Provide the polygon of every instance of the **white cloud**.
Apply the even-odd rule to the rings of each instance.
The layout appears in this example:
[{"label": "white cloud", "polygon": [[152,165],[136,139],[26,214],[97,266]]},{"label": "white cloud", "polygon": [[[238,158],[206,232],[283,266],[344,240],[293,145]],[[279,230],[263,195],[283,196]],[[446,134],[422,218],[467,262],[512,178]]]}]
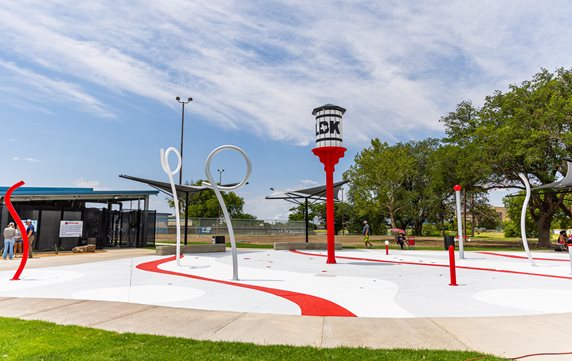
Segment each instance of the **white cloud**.
[{"label": "white cloud", "polygon": [[263,197],[265,196],[247,195],[245,197],[245,201],[244,212],[255,215],[260,219],[267,220],[287,220],[288,218],[290,208],[294,207],[294,205],[283,200],[268,200]]},{"label": "white cloud", "polygon": [[105,118],[117,113],[94,89],[102,89],[122,97],[137,95],[175,107],[174,96],[194,96],[192,112],[223,127],[244,128],[265,137],[305,145],[312,142],[313,119],[310,113],[314,107],[330,102],[346,107],[346,143],[363,144],[374,136],[390,141],[423,137],[440,131],[439,117],[452,109],[461,100],[470,99],[477,103],[496,89],[506,89],[507,84],[528,79],[541,68],[570,67],[572,28],[569,21],[572,7],[566,1],[551,1],[549,5],[532,1],[423,1],[350,2],[332,1],[286,1],[260,2],[192,1],[174,0],[168,3],[146,0],[135,6],[129,1],[100,2],[87,0],[70,7],[64,0],[5,2],[0,2],[0,31],[3,35],[0,47],[0,68],[11,77],[12,86],[0,88],[0,95],[17,98],[34,90],[50,95],[50,101],[71,102]]},{"label": "white cloud", "polygon": [[317,186],[320,185],[319,182],[317,182],[313,180],[308,179],[304,179],[300,181],[301,188],[302,187],[307,187],[305,188]]},{"label": "white cloud", "polygon": [[92,188],[95,190],[108,190],[110,189],[106,187],[98,180],[87,180],[83,178],[78,178],[80,179],[77,179],[72,182],[75,187],[86,188]]},{"label": "white cloud", "polygon": [[36,163],[41,162],[41,161],[35,158],[29,157],[21,157],[15,156],[11,158],[13,159],[11,160],[16,161],[23,161]]}]

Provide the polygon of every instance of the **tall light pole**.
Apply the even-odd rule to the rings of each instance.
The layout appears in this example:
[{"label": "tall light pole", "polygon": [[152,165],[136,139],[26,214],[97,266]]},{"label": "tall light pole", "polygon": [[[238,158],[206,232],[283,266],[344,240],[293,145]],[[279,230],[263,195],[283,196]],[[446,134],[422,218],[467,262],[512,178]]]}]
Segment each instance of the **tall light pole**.
[{"label": "tall light pole", "polygon": [[222,185],[222,173],[226,170],[224,169],[217,169],[217,170],[219,173],[219,185]]},{"label": "tall light pole", "polygon": [[[176,99],[182,105],[182,109],[181,142],[180,148],[181,166],[179,176],[179,184],[182,185],[183,173],[183,156],[184,134],[184,115],[185,105],[189,103],[193,100],[192,97],[188,97],[187,101],[181,101],[181,97],[177,96]],[[184,206],[185,214],[185,224],[184,241],[184,245],[187,245],[188,233],[188,214],[187,210],[188,206],[188,192],[185,192],[185,208]]]},{"label": "tall light pole", "polygon": [[179,184],[182,185],[183,169],[183,159],[184,131],[184,122],[185,116],[184,118],[185,110],[185,105],[192,101],[192,97],[188,97],[188,101],[181,101],[181,97],[177,96],[176,99],[181,105],[182,103],[182,112],[181,133],[181,143],[180,147],[181,163],[181,167],[179,175]]}]

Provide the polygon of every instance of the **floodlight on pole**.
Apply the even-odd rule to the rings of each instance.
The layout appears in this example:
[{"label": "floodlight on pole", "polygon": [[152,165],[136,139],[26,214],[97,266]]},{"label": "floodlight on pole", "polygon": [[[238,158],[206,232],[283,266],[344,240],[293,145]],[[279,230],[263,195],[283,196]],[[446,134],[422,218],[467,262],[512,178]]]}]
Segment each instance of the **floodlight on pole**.
[{"label": "floodlight on pole", "polygon": [[224,169],[217,169],[217,170],[219,174],[219,185],[223,184],[222,183],[222,173],[226,170]]}]

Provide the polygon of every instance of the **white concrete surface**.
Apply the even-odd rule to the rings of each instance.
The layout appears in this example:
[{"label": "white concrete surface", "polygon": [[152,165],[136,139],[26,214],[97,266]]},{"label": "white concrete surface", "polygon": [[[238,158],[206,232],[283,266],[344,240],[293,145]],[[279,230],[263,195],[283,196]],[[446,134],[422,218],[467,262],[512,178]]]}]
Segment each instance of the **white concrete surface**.
[{"label": "white concrete surface", "polygon": [[[532,353],[572,351],[562,340],[570,333],[572,318],[572,280],[566,254],[534,254],[547,260],[537,260],[537,267],[531,267],[526,258],[508,258],[501,255],[525,256],[519,251],[497,255],[467,252],[464,260],[458,260],[458,287],[449,287],[448,259],[445,251],[393,251],[386,257],[384,250],[348,250],[336,252],[338,264],[327,266],[323,251],[307,251],[303,254],[286,251],[242,250],[239,255],[241,281],[233,283],[230,254],[187,255],[178,268],[173,261],[161,264],[158,269],[171,275],[138,269],[137,265],[169,258],[125,252],[122,257],[111,255],[80,256],[83,264],[71,256],[34,259],[31,268],[24,271],[21,281],[9,281],[18,262],[0,261],[0,316],[45,320],[65,324],[76,324],[123,332],[138,332],[212,340],[243,341],[265,344],[311,345],[320,347],[357,346],[380,348],[470,349],[508,357],[514,357]],[[315,296],[347,309],[359,317],[298,317],[302,310],[295,301],[300,294]],[[526,358],[534,361],[572,359],[571,355]],[[284,296],[289,292],[295,296],[291,298]],[[263,288],[250,289],[242,286]]]},{"label": "white concrete surface", "polygon": [[[325,251],[306,251],[302,254],[286,251],[242,250],[239,257],[241,278],[238,285],[249,285],[310,295],[333,302],[359,317],[402,318],[429,317],[481,317],[535,315],[572,312],[572,293],[569,264],[557,261],[568,255],[550,254],[544,256],[553,260],[537,261],[538,267],[531,267],[527,260],[467,252],[465,260],[458,260],[457,278],[460,287],[449,287],[449,270],[446,266],[448,261],[446,252],[432,251],[392,251],[388,257],[383,251],[371,250],[337,251],[337,264],[329,265],[325,263]],[[0,297],[62,298],[67,299],[111,301],[221,311],[299,315],[300,307],[286,298],[262,291],[213,282],[218,281],[230,282],[232,273],[230,254],[186,255],[179,268],[174,261],[161,264],[159,269],[178,273],[183,275],[162,274],[136,269],[137,265],[166,258],[156,256],[134,257],[79,264],[25,270],[20,281],[10,281],[12,271],[0,271]],[[203,278],[193,279],[182,275]]]}]

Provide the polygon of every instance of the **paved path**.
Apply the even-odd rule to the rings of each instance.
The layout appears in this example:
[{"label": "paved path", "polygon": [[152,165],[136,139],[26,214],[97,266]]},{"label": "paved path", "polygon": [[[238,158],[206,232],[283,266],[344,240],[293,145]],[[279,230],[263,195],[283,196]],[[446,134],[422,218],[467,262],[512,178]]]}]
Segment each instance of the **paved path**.
[{"label": "paved path", "polygon": [[[474,350],[509,357],[542,352],[570,352],[571,348],[564,338],[571,332],[572,314],[533,316],[481,318],[420,318],[408,319],[356,318],[273,315],[215,311],[208,311],[113,302],[52,299],[0,298],[0,316],[84,326],[119,332],[128,332],[183,337],[202,340],[251,342],[259,344],[280,344],[321,347],[414,348],[460,350]],[[526,360],[571,360],[569,356],[531,357]]]},{"label": "paved path", "polygon": [[[121,249],[111,249],[102,251],[98,251],[94,253],[61,253],[57,255],[46,253],[34,253],[34,258],[29,258],[26,265],[26,269],[62,266],[109,260],[152,255],[156,254],[154,249],[128,248]],[[19,257],[12,260],[0,260],[0,271],[13,270],[17,269],[21,260]]]}]

